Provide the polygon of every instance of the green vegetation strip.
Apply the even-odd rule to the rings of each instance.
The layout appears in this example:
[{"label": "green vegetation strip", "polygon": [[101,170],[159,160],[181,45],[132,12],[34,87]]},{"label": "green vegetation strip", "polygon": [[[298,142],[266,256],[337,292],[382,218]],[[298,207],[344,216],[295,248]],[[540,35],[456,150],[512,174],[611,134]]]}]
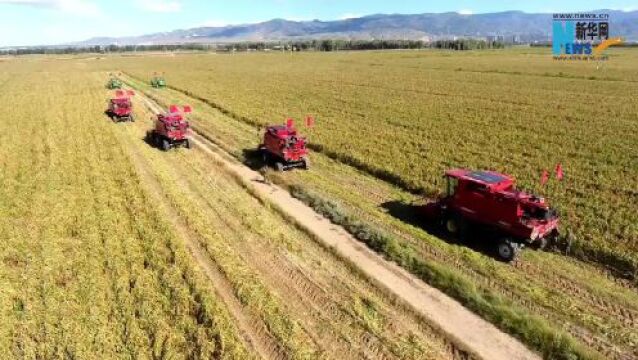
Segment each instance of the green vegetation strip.
[{"label": "green vegetation strip", "polygon": [[548,359],[602,359],[602,356],[581,344],[569,335],[550,326],[544,319],[529,314],[524,310],[488,290],[479,288],[464,276],[455,271],[430,261],[419,258],[413,248],[378,230],[345,212],[335,204],[309,192],[300,186],[293,185],[288,187],[291,194],[336,224],[345,228],[349,233],[388,260],[393,261],[431,285],[441,290],[459,301],[465,306],[491,322],[504,331],[514,335]]}]

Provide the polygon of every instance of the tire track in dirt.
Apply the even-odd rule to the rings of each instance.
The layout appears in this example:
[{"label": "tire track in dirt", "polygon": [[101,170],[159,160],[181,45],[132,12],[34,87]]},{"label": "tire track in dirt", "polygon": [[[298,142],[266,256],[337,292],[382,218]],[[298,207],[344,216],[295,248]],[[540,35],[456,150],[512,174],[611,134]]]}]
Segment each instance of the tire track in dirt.
[{"label": "tire track in dirt", "polygon": [[248,349],[264,359],[283,360],[288,358],[286,353],[272,337],[263,322],[256,317],[244,312],[242,304],[234,294],[232,285],[215,263],[206,255],[206,251],[201,246],[201,241],[181,218],[176,210],[171,207],[161,195],[163,191],[159,182],[152,173],[145,159],[129,140],[125,140],[128,153],[134,166],[142,181],[147,187],[147,192],[161,211],[165,213],[165,217],[171,224],[183,241],[192,257],[209,280],[216,294],[223,301],[233,318],[241,336]]},{"label": "tire track in dirt", "polygon": [[[382,294],[383,316],[394,323],[394,331],[382,331],[378,333],[367,326],[354,310],[346,306],[352,300],[340,293],[344,288],[343,282],[350,282],[358,286],[345,286],[344,294],[362,294],[373,290],[379,295],[377,289],[363,278],[351,272],[339,259],[306,236],[306,242],[295,243],[294,248],[303,247],[304,258],[321,259],[330,263],[329,267],[343,276],[338,277],[334,274],[315,273],[301,265],[304,261],[277,244],[261,236],[258,228],[253,229],[253,221],[242,220],[242,210],[232,210],[242,202],[235,193],[223,189],[216,183],[229,181],[237,186],[259,205],[260,200],[249,194],[221,164],[211,160],[205,151],[196,148],[200,158],[189,156],[183,164],[186,172],[196,174],[192,180],[189,176],[177,176],[174,180],[181,190],[191,198],[197,208],[206,209],[213,226],[227,229],[226,237],[234,252],[246,263],[255,269],[264,283],[282,298],[295,315],[303,319],[299,324],[321,350],[322,356],[334,358],[391,359],[402,358],[403,350],[399,344],[404,340],[401,336],[408,336],[408,342],[418,339],[426,345],[437,338],[432,351],[423,350],[431,358],[468,359],[468,355],[443,338],[431,337],[426,334],[436,333],[432,328],[418,324],[414,317],[398,316],[395,301]],[[211,170],[217,180],[210,184],[208,179]],[[203,166],[204,163],[215,164],[213,169]],[[211,188],[217,195],[210,199]],[[323,275],[322,282],[314,276]],[[398,303],[399,309],[406,311],[402,305]],[[294,259],[301,260],[299,264]],[[220,170],[226,175],[221,175]]]},{"label": "tire track in dirt", "polygon": [[[192,142],[221,164],[239,180],[257,197],[271,204],[285,216],[294,220],[298,225],[306,230],[325,246],[333,251],[337,255],[357,268],[373,282],[401,300],[422,316],[449,339],[478,358],[494,360],[527,359],[541,359],[538,355],[528,349],[517,340],[501,331],[437,289],[430,287],[397,265],[386,261],[359,242],[342,228],[333,224],[293,197],[284,189],[266,182],[262,175],[237,162],[229,160],[222,149],[194,132]],[[153,112],[160,112],[161,108],[145,96],[140,97]]]},{"label": "tire track in dirt", "polygon": [[291,277],[281,273],[282,269],[287,268],[287,260],[282,258],[272,260],[274,250],[256,242],[252,235],[247,235],[242,230],[247,226],[240,221],[231,218],[226,209],[232,202],[232,198],[226,202],[222,201],[214,206],[202,194],[201,190],[195,188],[189,179],[180,179],[176,181],[186,193],[202,201],[197,203],[197,207],[205,207],[213,213],[218,218],[219,225],[230,230],[227,235],[237,256],[245,263],[255,269],[269,289],[274,289],[279,296],[287,300],[286,306],[303,319],[300,323],[306,333],[320,349],[324,353],[330,352],[334,354],[349,354],[353,356],[357,353],[352,351],[352,345],[339,336],[335,342],[335,336],[323,338],[311,330],[320,326],[317,322],[322,321],[322,325],[335,329],[334,333],[338,333],[337,329],[333,326],[329,320],[340,319],[340,317],[330,317],[337,314],[331,310],[331,302],[318,303],[316,297],[317,293],[308,285],[295,276]]},{"label": "tire track in dirt", "polygon": [[[281,297],[287,299],[287,304],[296,315],[303,318],[300,324],[326,356],[330,354],[330,358],[353,358],[386,359],[400,358],[392,349],[398,340],[396,336],[392,339],[386,337],[387,331],[376,335],[362,323],[353,310],[344,305],[349,301],[340,296],[343,286],[342,282],[352,281],[358,283],[363,279],[357,282],[349,272],[345,279],[337,276],[338,268],[333,266],[343,265],[339,260],[315,243],[295,243],[294,247],[302,247],[306,257],[318,259],[331,263],[328,267],[335,270],[322,285],[318,278],[322,274],[307,272],[302,265],[296,262],[297,256],[276,244],[262,238],[257,232],[246,234],[243,229],[252,228],[251,223],[240,220],[242,216],[226,209],[241,201],[232,194],[216,188],[215,192],[223,195],[215,200],[209,199],[205,194],[206,190],[199,187],[188,179],[177,179],[178,185],[191,196],[199,200],[196,206],[208,208],[219,221],[219,226],[229,229],[227,236],[238,256],[251,265],[262,276],[262,280]],[[395,330],[392,334],[409,334],[428,344],[433,339],[423,334],[434,332],[431,328],[410,328],[411,332],[405,328],[414,323],[414,317],[402,324],[396,315],[384,311],[383,315],[395,322]],[[453,359],[466,359],[465,354],[447,343],[439,349],[449,353]],[[361,283],[356,289],[349,285],[344,293],[363,294]],[[205,177],[207,172],[194,164],[189,164],[193,172]],[[237,183],[231,174],[227,174],[230,182]],[[198,149],[206,158],[206,153]]]},{"label": "tire track in dirt", "polygon": [[[319,286],[309,277],[282,256],[266,254],[266,249],[255,247],[251,249],[247,247],[243,249],[252,260],[252,264],[266,275],[268,283],[272,286],[277,286],[286,298],[296,300],[291,302],[291,306],[295,308],[297,313],[308,313],[312,318],[316,318],[317,326],[329,328],[331,333],[336,335],[336,342],[334,336],[325,336],[320,339],[319,334],[314,334],[316,341],[333,354],[349,358],[395,359],[377,337],[359,326],[355,326],[357,320],[353,317],[326,291]],[[350,323],[351,331],[340,328],[339,323],[344,324]]]}]

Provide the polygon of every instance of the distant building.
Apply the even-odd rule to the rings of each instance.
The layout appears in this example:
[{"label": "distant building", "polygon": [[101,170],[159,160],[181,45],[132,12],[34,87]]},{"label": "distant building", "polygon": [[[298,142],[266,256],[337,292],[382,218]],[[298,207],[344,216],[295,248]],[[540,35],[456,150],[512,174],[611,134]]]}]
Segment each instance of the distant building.
[{"label": "distant building", "polygon": [[491,42],[505,42],[505,37],[502,35],[492,35],[486,37],[486,41]]}]

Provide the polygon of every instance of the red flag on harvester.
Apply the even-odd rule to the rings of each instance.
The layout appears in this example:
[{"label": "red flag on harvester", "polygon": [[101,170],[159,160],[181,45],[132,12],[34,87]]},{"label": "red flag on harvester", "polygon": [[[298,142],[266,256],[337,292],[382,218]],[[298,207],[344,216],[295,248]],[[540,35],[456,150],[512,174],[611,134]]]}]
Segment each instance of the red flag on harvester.
[{"label": "red flag on harvester", "polygon": [[170,105],[169,109],[169,113],[171,113],[171,114],[180,112],[179,109],[179,107],[175,105]]},{"label": "red flag on harvester", "polygon": [[286,126],[289,128],[294,128],[294,120],[292,118],[288,118],[286,121]]},{"label": "red flag on harvester", "polygon": [[541,179],[541,185],[545,186],[549,180],[549,172],[547,170],[543,170],[542,176]]},{"label": "red flag on harvester", "polygon": [[558,164],[557,164],[555,172],[556,172],[556,178],[560,181],[562,181],[564,179],[564,175],[563,168],[561,163],[560,163]]},{"label": "red flag on harvester", "polygon": [[310,128],[314,127],[315,121],[315,119],[311,116],[307,116],[306,119],[306,126]]},{"label": "red flag on harvester", "polygon": [[183,109],[184,113],[191,113],[192,111],[192,107],[190,105],[187,105],[183,106]]},{"label": "red flag on harvester", "polygon": [[122,90],[116,90],[115,95],[116,93],[116,97],[123,97],[124,95],[124,91]]}]

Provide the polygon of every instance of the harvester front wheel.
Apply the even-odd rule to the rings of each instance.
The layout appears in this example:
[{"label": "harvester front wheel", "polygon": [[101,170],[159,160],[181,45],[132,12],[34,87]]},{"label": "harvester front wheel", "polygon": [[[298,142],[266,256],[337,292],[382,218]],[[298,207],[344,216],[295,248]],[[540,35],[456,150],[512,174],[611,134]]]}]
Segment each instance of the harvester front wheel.
[{"label": "harvester front wheel", "polygon": [[306,159],[303,160],[303,166],[302,166],[304,170],[309,170],[310,166],[310,160],[306,158]]},{"label": "harvester front wheel", "polygon": [[192,144],[191,143],[190,139],[186,139],[185,142],[185,144],[184,145],[186,149],[191,149]]},{"label": "harvester front wheel", "polygon": [[258,150],[261,154],[262,160],[262,166],[267,166],[269,163],[269,158],[268,154],[265,149],[264,149],[260,147]]},{"label": "harvester front wheel", "polygon": [[166,151],[170,150],[171,146],[168,140],[166,139],[162,139],[161,142],[161,149],[164,151]]},{"label": "harvester front wheel", "polygon": [[462,219],[458,216],[451,214],[451,215],[446,217],[444,221],[444,227],[447,233],[451,235],[456,236],[460,234],[462,225]]},{"label": "harvester front wheel", "polygon": [[470,225],[467,220],[460,215],[452,214],[445,219],[444,226],[447,233],[452,236],[458,240],[462,241],[466,241],[467,239],[468,230]]},{"label": "harvester front wheel", "polygon": [[521,246],[510,239],[506,238],[498,241],[497,247],[497,253],[500,260],[507,262],[511,262],[515,260],[518,256],[521,250]]},{"label": "harvester front wheel", "polygon": [[279,161],[275,163],[275,169],[279,172],[283,172],[285,170],[284,165],[282,162]]},{"label": "harvester front wheel", "polygon": [[159,144],[158,139],[155,133],[155,132],[152,131],[148,133],[149,139],[150,144],[155,147],[159,147]]}]

